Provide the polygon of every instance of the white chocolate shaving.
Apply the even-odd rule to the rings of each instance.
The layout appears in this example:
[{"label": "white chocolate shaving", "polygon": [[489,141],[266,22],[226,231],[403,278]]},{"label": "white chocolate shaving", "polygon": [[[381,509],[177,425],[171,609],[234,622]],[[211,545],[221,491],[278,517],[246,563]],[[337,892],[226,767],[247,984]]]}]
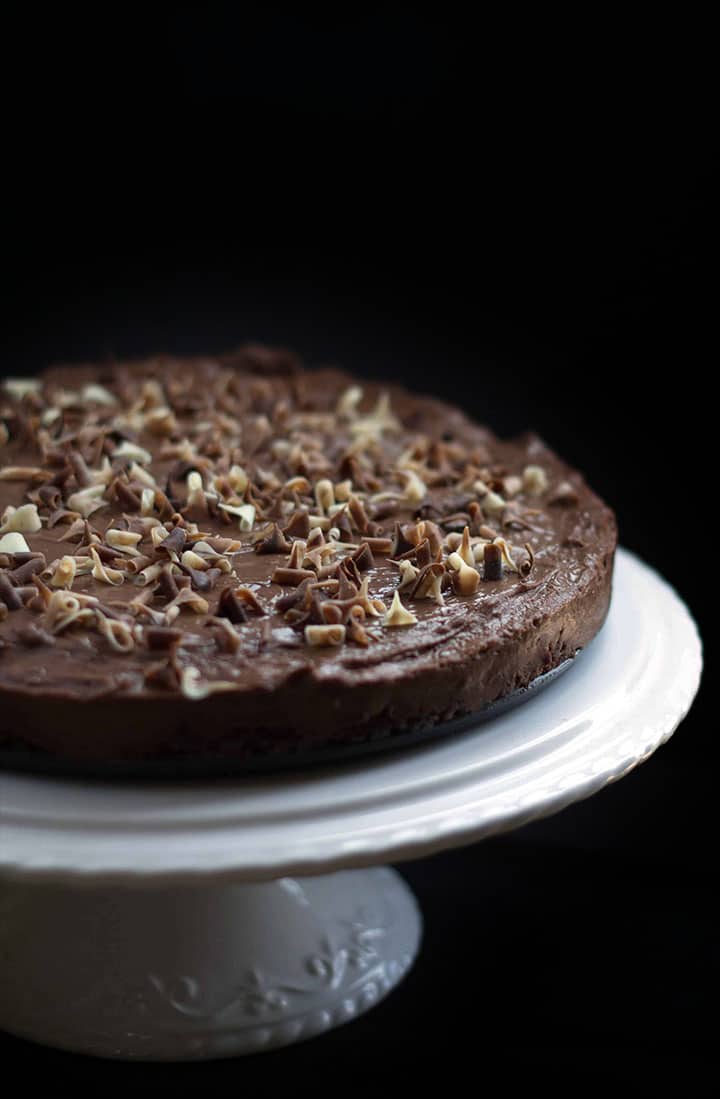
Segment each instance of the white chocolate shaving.
[{"label": "white chocolate shaving", "polygon": [[209,562],[192,550],[186,550],[181,557],[181,562],[184,567],[203,571],[211,567]]},{"label": "white chocolate shaving", "polygon": [[103,484],[89,486],[74,493],[69,496],[67,503],[69,509],[78,513],[85,518],[87,518],[96,511],[109,506],[107,501],[101,500],[106,487]]},{"label": "white chocolate shaving", "polygon": [[401,430],[401,425],[391,411],[389,394],[383,393],[379,398],[373,411],[366,416],[356,419],[350,426],[351,432],[361,447],[370,442],[376,442],[380,440],[384,431],[390,430],[395,431]]},{"label": "white chocolate shaving", "polygon": [[237,685],[230,681],[204,681],[198,669],[191,666],[182,669],[180,680],[180,690],[185,697],[192,700],[201,700],[214,693],[236,689]]},{"label": "white chocolate shaving", "polygon": [[167,611],[171,608],[178,608],[186,606],[197,614],[204,614],[208,612],[209,606],[208,602],[196,592],[190,588],[182,588],[165,609]]},{"label": "white chocolate shaving", "polygon": [[255,520],[256,508],[252,505],[241,505],[237,506],[220,503],[217,507],[239,518],[239,526],[241,531],[252,531]]},{"label": "white chocolate shaving", "polygon": [[153,563],[140,571],[134,578],[134,584],[140,586],[145,586],[151,583],[158,578],[163,568],[163,563]]},{"label": "white chocolate shaving", "polygon": [[194,470],[188,473],[186,478],[187,492],[187,506],[190,508],[197,508],[207,512],[207,501],[203,485],[202,477],[198,471]]},{"label": "white chocolate shaving", "polygon": [[123,584],[125,577],[123,573],[113,568],[108,567],[103,563],[94,546],[90,545],[90,555],[95,563],[91,573],[92,577],[100,582],[109,584],[113,586],[119,586]]},{"label": "white chocolate shaving", "polygon": [[169,532],[161,523],[151,529],[150,534],[154,549],[169,536]]},{"label": "white chocolate shaving", "polygon": [[314,493],[317,505],[321,513],[326,515],[328,511],[335,503],[334,487],[331,481],[327,479],[321,479],[316,483]]},{"label": "white chocolate shaving", "polygon": [[160,436],[171,436],[177,429],[178,425],[174,414],[170,408],[163,406],[147,412],[145,419],[145,425],[147,429],[154,434]]},{"label": "white chocolate shaving", "polygon": [[113,452],[113,460],[120,459],[128,459],[133,462],[145,465],[151,464],[153,456],[147,450],[128,440],[124,439]]},{"label": "white chocolate shaving", "polygon": [[17,508],[9,506],[4,511],[0,525],[0,534],[12,532],[35,533],[43,528],[36,504],[24,504]]},{"label": "white chocolate shaving", "polygon": [[155,498],[155,490],[148,487],[143,487],[141,495],[141,515],[146,517],[151,516],[153,511]]},{"label": "white chocolate shaving", "polygon": [[503,559],[506,565],[511,571],[518,572],[519,570],[511,555],[511,546],[501,537],[494,538],[494,544],[500,547]]},{"label": "white chocolate shaving", "polygon": [[161,385],[156,379],[150,378],[145,381],[142,387],[140,405],[143,409],[148,410],[160,407],[166,405],[166,399]]},{"label": "white chocolate shaving", "polygon": [[132,651],[135,645],[131,627],[120,620],[107,618],[101,612],[96,612],[96,623],[98,630],[115,651],[126,653]]},{"label": "white chocolate shaving", "polygon": [[398,585],[399,590],[412,585],[416,580],[420,570],[408,559],[399,562],[398,566],[400,570],[400,581]]},{"label": "white chocolate shaving", "polygon": [[83,402],[101,404],[109,406],[116,404],[117,400],[115,396],[105,388],[99,384],[91,383],[85,385],[81,391],[81,395]]},{"label": "white chocolate shaving", "polygon": [[417,617],[402,604],[397,589],[393,596],[392,603],[383,620],[383,625],[390,628],[410,626],[417,624]]},{"label": "white chocolate shaving", "polygon": [[3,381],[2,386],[13,398],[19,401],[29,394],[39,394],[41,387],[41,383],[38,379],[32,378],[8,378]]},{"label": "white chocolate shaving", "polygon": [[457,552],[466,565],[472,566],[475,561],[470,539],[469,529],[466,525],[462,534],[462,540]]},{"label": "white chocolate shaving", "polygon": [[153,476],[139,464],[133,462],[128,471],[130,479],[150,488],[156,489],[157,485]]},{"label": "white chocolate shaving", "polygon": [[454,570],[457,574],[454,584],[454,589],[458,594],[465,595],[473,594],[478,588],[480,579],[479,572],[474,568],[467,565],[461,556],[457,553],[452,553],[448,558],[447,563],[450,568]]},{"label": "white chocolate shaving", "polygon": [[352,492],[352,480],[347,479],[334,485],[334,492],[336,501],[343,503],[348,501]]},{"label": "white chocolate shaving", "polygon": [[295,492],[301,495],[306,495],[310,493],[311,489],[310,483],[305,476],[296,476],[285,482],[283,488],[291,492]]},{"label": "white chocolate shaving", "polygon": [[106,532],[104,538],[105,542],[119,553],[131,556],[139,556],[139,552],[136,547],[143,537],[140,533],[110,528]]},{"label": "white chocolate shaving", "polygon": [[350,419],[354,418],[357,414],[357,407],[362,398],[363,392],[359,386],[352,386],[343,392],[338,401],[336,408],[336,412],[339,417]]},{"label": "white chocolate shaving", "polygon": [[45,623],[50,631],[55,634],[59,633],[74,623],[91,623],[95,617],[94,608],[99,601],[93,597],[71,594],[63,590],[58,590],[53,592],[48,601],[45,612]]},{"label": "white chocolate shaving", "polygon": [[14,532],[5,534],[0,537],[0,552],[12,554],[30,552],[30,547],[21,533],[17,532]]},{"label": "white chocolate shaving", "polygon": [[525,467],[523,474],[522,480],[525,491],[534,496],[540,495],[546,491],[548,487],[548,480],[545,471],[541,466],[532,464]]},{"label": "white chocolate shaving", "polygon": [[68,589],[72,587],[77,570],[77,563],[74,557],[65,555],[55,563],[55,569],[48,583],[53,587]]},{"label": "white chocolate shaving", "polygon": [[241,495],[245,492],[249,483],[248,477],[244,469],[238,465],[232,465],[227,475],[227,480],[235,492]]},{"label": "white chocolate shaving", "polygon": [[100,469],[89,471],[93,484],[101,484],[105,485],[109,484],[113,477],[112,467],[108,457],[104,455]]},{"label": "white chocolate shaving", "polygon": [[405,470],[399,470],[399,476],[403,479],[404,495],[406,500],[413,503],[417,503],[424,499],[427,493],[427,487],[425,483],[414,470],[407,469]]},{"label": "white chocolate shaving", "polygon": [[306,642],[312,646],[319,647],[340,646],[345,642],[346,632],[346,626],[339,624],[332,624],[328,625],[312,625],[306,626],[304,632]]},{"label": "white chocolate shaving", "polygon": [[523,489],[523,479],[516,475],[511,475],[504,478],[503,485],[503,490],[506,497],[511,498],[517,495]]},{"label": "white chocolate shaving", "polygon": [[506,501],[497,493],[490,491],[483,497],[482,502],[483,510],[489,514],[496,514],[502,512],[506,505]]},{"label": "white chocolate shaving", "polygon": [[9,467],[0,468],[0,481],[22,481],[38,479],[47,479],[51,476],[50,472],[39,467]]}]

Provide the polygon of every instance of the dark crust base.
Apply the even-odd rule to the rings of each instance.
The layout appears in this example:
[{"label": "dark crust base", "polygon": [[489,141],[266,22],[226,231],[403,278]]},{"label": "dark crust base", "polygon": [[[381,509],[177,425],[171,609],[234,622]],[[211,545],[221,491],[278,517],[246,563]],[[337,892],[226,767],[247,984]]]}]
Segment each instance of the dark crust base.
[{"label": "dark crust base", "polygon": [[197,754],[189,758],[160,758],[125,760],[97,759],[77,761],[49,754],[41,748],[29,749],[27,743],[5,741],[0,748],[0,769],[43,775],[107,780],[124,779],[166,780],[171,781],[204,777],[226,777],[243,774],[264,774],[348,763],[382,754],[397,752],[464,733],[533,699],[576,663],[579,653],[549,671],[538,676],[526,686],[459,718],[441,723],[419,725],[415,728],[358,734],[358,739],[339,742],[326,741],[308,744],[293,743],[289,749],[286,742],[279,748],[269,749],[267,743],[252,744],[245,736],[232,750],[232,745],[226,744],[229,754],[225,756]]}]

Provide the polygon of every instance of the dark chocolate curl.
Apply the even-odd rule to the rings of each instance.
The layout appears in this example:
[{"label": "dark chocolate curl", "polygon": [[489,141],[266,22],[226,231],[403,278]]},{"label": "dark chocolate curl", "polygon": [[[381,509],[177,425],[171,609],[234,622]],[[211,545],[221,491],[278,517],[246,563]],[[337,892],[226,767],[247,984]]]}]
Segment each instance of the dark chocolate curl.
[{"label": "dark chocolate curl", "polygon": [[181,630],[171,628],[156,626],[150,626],[144,630],[144,637],[148,647],[151,650],[168,650],[181,642],[183,634]]},{"label": "dark chocolate curl", "polygon": [[163,553],[169,555],[174,552],[179,556],[182,552],[185,546],[186,538],[186,531],[180,526],[175,526],[171,532],[156,547],[156,553]]},{"label": "dark chocolate curl", "polygon": [[502,552],[500,547],[493,543],[485,545],[483,563],[483,579],[487,581],[494,581],[501,580],[503,576],[503,565]]},{"label": "dark chocolate curl", "polygon": [[0,599],[7,607],[9,611],[21,609],[23,605],[22,601],[17,592],[6,575],[0,573]]},{"label": "dark chocolate curl", "polygon": [[408,540],[399,522],[395,522],[391,548],[391,555],[394,559],[414,550],[414,544]]},{"label": "dark chocolate curl", "polygon": [[237,597],[236,591],[226,587],[222,592],[218,603],[217,616],[226,618],[234,624],[244,623],[248,621],[248,615],[246,610],[242,603]]},{"label": "dark chocolate curl", "polygon": [[278,554],[289,553],[291,548],[291,544],[287,542],[282,532],[276,523],[272,523],[262,534],[258,541],[254,544],[254,549],[257,554]]},{"label": "dark chocolate curl", "polygon": [[126,482],[117,477],[112,483],[111,488],[123,508],[128,511],[136,511],[140,510],[141,500],[139,496],[134,492]]},{"label": "dark chocolate curl", "polygon": [[279,567],[275,569],[271,579],[273,583],[283,586],[297,586],[307,579],[315,579],[315,573],[309,570],[303,569],[294,569],[286,567]]},{"label": "dark chocolate curl", "polygon": [[244,587],[239,587],[235,592],[237,597],[248,611],[258,615],[266,615],[266,610],[258,600],[255,594],[251,589]]},{"label": "dark chocolate curl", "polygon": [[13,582],[16,586],[22,586],[31,580],[32,576],[39,572],[42,572],[45,567],[45,562],[44,558],[35,558],[29,560],[15,568],[10,575]]},{"label": "dark chocolate curl", "polygon": [[357,569],[361,572],[375,567],[375,561],[370,547],[366,541],[363,541],[355,552],[351,556],[355,563]]}]

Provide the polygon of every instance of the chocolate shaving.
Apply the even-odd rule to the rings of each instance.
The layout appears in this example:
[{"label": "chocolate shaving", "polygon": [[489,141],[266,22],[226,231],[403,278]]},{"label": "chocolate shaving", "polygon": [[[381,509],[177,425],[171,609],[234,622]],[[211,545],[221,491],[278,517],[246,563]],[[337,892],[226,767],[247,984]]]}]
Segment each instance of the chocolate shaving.
[{"label": "chocolate shaving", "polygon": [[535,558],[534,552],[529,544],[525,543],[524,548],[527,553],[528,557],[517,562],[519,573],[522,579],[526,579],[530,574],[534,566]]},{"label": "chocolate shaving", "polygon": [[338,587],[338,598],[342,600],[353,599],[358,593],[359,587],[355,585],[349,577],[346,571],[339,567],[337,571]]},{"label": "chocolate shaving", "polygon": [[351,555],[351,559],[353,560],[358,571],[362,572],[375,567],[375,561],[370,547],[367,541],[363,541],[355,552]]},{"label": "chocolate shaving", "polygon": [[147,686],[161,688],[176,691],[180,685],[180,672],[177,665],[173,659],[169,661],[152,665],[144,672],[144,681]]},{"label": "chocolate shaving", "polygon": [[155,626],[147,626],[144,631],[144,638],[148,648],[153,651],[158,650],[165,650],[172,649],[182,641],[183,635],[181,630],[167,627]]},{"label": "chocolate shaving", "polygon": [[265,609],[258,600],[254,592],[250,589],[244,586],[236,589],[235,593],[237,597],[244,605],[247,610],[257,615],[264,615],[267,613]]},{"label": "chocolate shaving", "polygon": [[16,568],[10,573],[10,578],[16,586],[20,586],[24,584],[29,580],[37,573],[42,571],[47,566],[44,557],[37,557],[27,561]]},{"label": "chocolate shaving", "polygon": [[37,490],[37,494],[42,504],[54,510],[61,508],[62,498],[62,494],[60,490],[57,486],[49,485],[43,485]]},{"label": "chocolate shaving", "polygon": [[226,618],[231,622],[235,624],[239,624],[247,622],[249,618],[247,610],[243,603],[238,597],[237,592],[230,588],[226,588],[222,592],[219,599],[217,613],[218,617]]},{"label": "chocolate shaving", "polygon": [[315,573],[306,569],[295,569],[279,566],[274,571],[271,578],[273,583],[283,586],[297,586],[307,579],[315,579]]},{"label": "chocolate shaving", "polygon": [[460,533],[464,530],[465,526],[470,526],[472,522],[470,514],[466,512],[459,512],[443,517],[440,521],[440,525],[446,532],[451,533],[453,532]]},{"label": "chocolate shaving", "polygon": [[356,563],[352,557],[346,557],[340,564],[338,571],[338,580],[341,573],[344,573],[347,579],[359,590],[362,585],[362,578]]},{"label": "chocolate shaving", "polygon": [[364,541],[374,553],[385,555],[391,555],[393,546],[393,539],[386,537],[369,536],[364,539]]},{"label": "chocolate shaving", "polygon": [[15,638],[19,643],[29,647],[37,647],[45,645],[52,646],[56,641],[55,637],[36,623],[31,623],[15,631]]},{"label": "chocolate shaving", "polygon": [[180,556],[185,546],[187,536],[185,530],[179,524],[173,528],[167,536],[155,546],[155,552],[157,555],[164,554],[169,556],[174,553]]},{"label": "chocolate shaving", "polygon": [[579,502],[579,497],[577,491],[570,482],[564,481],[556,487],[547,500],[548,505],[554,506],[575,507]]},{"label": "chocolate shaving", "polygon": [[499,545],[491,543],[484,547],[483,566],[483,579],[487,581],[494,581],[501,580],[503,576],[503,562],[502,551]]},{"label": "chocolate shaving", "polygon": [[125,481],[118,477],[111,484],[107,495],[111,498],[115,496],[120,504],[125,510],[132,511],[136,511],[140,510],[141,502],[140,496],[135,493]]},{"label": "chocolate shaving", "polygon": [[336,527],[345,541],[351,541],[353,537],[353,531],[352,527],[346,506],[334,515],[332,521],[334,527]]},{"label": "chocolate shaving", "polygon": [[212,587],[212,582],[210,577],[206,571],[196,569],[190,566],[180,565],[184,573],[190,578],[193,589],[199,592],[205,593],[210,591]]},{"label": "chocolate shaving", "polygon": [[[173,566],[170,564],[163,567],[162,571],[158,577],[158,591],[169,601],[173,599],[177,596],[179,589],[177,584],[173,575]],[[149,564],[151,559],[147,559]]]},{"label": "chocolate shaving", "polygon": [[260,554],[277,554],[288,553],[291,548],[277,524],[273,522],[270,526],[263,531],[259,539],[255,542],[254,547],[255,553]]},{"label": "chocolate shaving", "polygon": [[87,487],[93,483],[89,470],[80,452],[76,450],[71,450],[68,454],[68,461],[73,471],[78,487],[82,489]]},{"label": "chocolate shaving", "polygon": [[415,559],[418,567],[422,569],[429,565],[434,559],[434,555],[432,551],[429,539],[425,538],[416,548],[415,553]]},{"label": "chocolate shaving", "polygon": [[390,554],[393,559],[399,559],[410,552],[414,552],[415,544],[408,539],[405,532],[405,528],[401,527],[400,522],[395,522]]},{"label": "chocolate shaving", "polygon": [[0,598],[10,612],[23,608],[23,603],[16,590],[11,583],[6,574],[0,572]]},{"label": "chocolate shaving", "polygon": [[241,648],[242,644],[241,638],[230,621],[227,618],[217,617],[207,619],[206,625],[212,630],[214,640],[218,651],[226,653],[235,653]]},{"label": "chocolate shaving", "polygon": [[320,608],[322,620],[325,624],[341,624],[345,616],[341,607],[332,601],[328,600],[322,603]]},{"label": "chocolate shaving", "polygon": [[369,518],[361,501],[353,495],[351,495],[347,506],[356,528],[362,533],[366,533],[368,528]]}]

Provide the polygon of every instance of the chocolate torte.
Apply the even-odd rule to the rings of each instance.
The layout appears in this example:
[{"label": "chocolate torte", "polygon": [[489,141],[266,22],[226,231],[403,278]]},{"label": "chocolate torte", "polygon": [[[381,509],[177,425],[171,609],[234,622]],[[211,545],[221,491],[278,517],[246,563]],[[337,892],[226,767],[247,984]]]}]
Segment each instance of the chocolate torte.
[{"label": "chocolate torte", "polygon": [[306,370],[289,351],[250,346],[225,356],[53,368],[37,379],[10,379],[0,385],[0,744],[5,762],[16,751],[67,761],[244,760],[380,741],[408,730],[440,726],[511,695],[572,658],[601,629],[609,604],[617,527],[611,510],[534,434],[504,442],[451,405],[392,386],[365,383],[334,369]]}]

